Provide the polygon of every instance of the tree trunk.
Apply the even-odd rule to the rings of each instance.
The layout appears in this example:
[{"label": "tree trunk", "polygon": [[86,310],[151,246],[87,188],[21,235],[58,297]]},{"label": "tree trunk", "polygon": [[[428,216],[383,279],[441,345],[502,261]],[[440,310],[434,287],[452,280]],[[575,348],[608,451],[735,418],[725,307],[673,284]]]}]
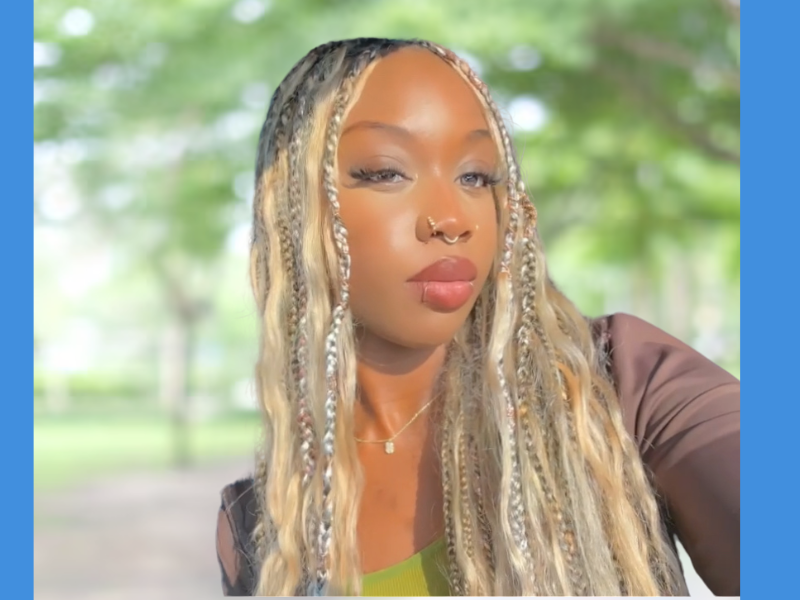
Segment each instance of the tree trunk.
[{"label": "tree trunk", "polygon": [[153,266],[165,294],[166,305],[171,316],[171,331],[165,334],[164,361],[162,367],[162,388],[163,398],[168,399],[167,403],[170,416],[174,464],[178,467],[187,467],[192,463],[191,446],[192,388],[192,367],[194,358],[197,326],[203,316],[208,310],[207,303],[193,296],[183,277],[174,271],[180,272],[177,268],[170,269],[164,256],[154,257]]},{"label": "tree trunk", "polygon": [[191,462],[190,428],[191,414],[190,366],[193,350],[193,322],[177,314],[172,324],[165,333],[162,357],[162,389],[161,398],[170,418],[171,439],[173,464],[180,468],[189,466]]}]

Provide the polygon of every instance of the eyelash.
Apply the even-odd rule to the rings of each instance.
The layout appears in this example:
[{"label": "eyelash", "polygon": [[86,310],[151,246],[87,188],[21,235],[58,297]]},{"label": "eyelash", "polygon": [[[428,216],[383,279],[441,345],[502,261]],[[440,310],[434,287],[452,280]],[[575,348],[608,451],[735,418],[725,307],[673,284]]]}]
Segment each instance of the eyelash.
[{"label": "eyelash", "polygon": [[492,175],[488,173],[478,171],[474,171],[465,174],[461,176],[462,179],[467,176],[473,176],[484,179],[484,184],[479,186],[468,186],[471,187],[494,187],[500,183],[500,178],[495,175]]},{"label": "eyelash", "polygon": [[[382,169],[372,170],[362,168],[351,171],[350,175],[355,179],[370,183],[396,183],[398,180],[394,178],[399,176],[402,180],[407,178],[404,174],[395,169]],[[491,174],[479,171],[474,171],[463,174],[459,179],[462,179],[468,176],[473,176],[483,180],[483,185],[467,185],[472,188],[493,187],[500,183],[500,178]]]},{"label": "eyelash", "polygon": [[362,168],[351,171],[350,175],[357,180],[372,183],[395,183],[397,180],[390,180],[385,176],[398,176],[401,178],[405,179],[405,175],[394,169],[382,169],[372,170]]}]

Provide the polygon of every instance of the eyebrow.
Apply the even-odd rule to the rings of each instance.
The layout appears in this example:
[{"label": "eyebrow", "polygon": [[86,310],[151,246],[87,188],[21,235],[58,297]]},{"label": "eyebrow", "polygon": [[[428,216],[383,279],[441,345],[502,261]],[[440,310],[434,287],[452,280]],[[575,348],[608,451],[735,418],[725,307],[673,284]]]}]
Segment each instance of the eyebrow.
[{"label": "eyebrow", "polygon": [[342,133],[342,137],[348,133],[355,130],[362,129],[382,130],[407,137],[411,136],[410,131],[403,127],[396,125],[374,121],[361,121],[353,124],[346,128]]},{"label": "eyebrow", "polygon": [[[401,126],[375,121],[359,121],[349,126],[342,132],[341,137],[352,131],[362,129],[381,130],[408,138],[414,136],[409,130]],[[491,139],[491,133],[486,129],[477,129],[468,133],[466,137],[468,141],[479,139],[487,138]]]},{"label": "eyebrow", "polygon": [[472,131],[466,136],[468,140],[479,139],[483,139],[485,138],[492,139],[491,133],[486,129],[477,129]]}]

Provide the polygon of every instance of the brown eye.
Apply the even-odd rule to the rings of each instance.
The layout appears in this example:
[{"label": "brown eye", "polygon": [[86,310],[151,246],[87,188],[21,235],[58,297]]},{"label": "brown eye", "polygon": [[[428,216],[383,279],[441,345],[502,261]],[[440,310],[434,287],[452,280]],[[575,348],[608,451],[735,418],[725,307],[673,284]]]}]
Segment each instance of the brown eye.
[{"label": "brown eye", "polygon": [[406,178],[404,174],[394,169],[382,169],[376,170],[359,169],[351,171],[350,175],[355,179],[363,182],[383,184],[390,183],[398,183]]},{"label": "brown eye", "polygon": [[462,175],[460,178],[461,183],[466,186],[475,188],[492,187],[498,183],[498,179],[486,173],[476,172],[472,172]]}]

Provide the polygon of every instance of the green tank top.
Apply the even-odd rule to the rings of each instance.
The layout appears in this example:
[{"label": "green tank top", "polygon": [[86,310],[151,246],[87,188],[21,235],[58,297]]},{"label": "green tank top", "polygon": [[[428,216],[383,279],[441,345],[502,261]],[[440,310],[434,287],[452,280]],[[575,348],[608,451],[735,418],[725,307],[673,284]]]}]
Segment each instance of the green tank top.
[{"label": "green tank top", "polygon": [[397,564],[382,570],[364,575],[362,582],[362,596],[450,596],[447,574],[447,560],[444,540],[440,539],[409,558]]}]

